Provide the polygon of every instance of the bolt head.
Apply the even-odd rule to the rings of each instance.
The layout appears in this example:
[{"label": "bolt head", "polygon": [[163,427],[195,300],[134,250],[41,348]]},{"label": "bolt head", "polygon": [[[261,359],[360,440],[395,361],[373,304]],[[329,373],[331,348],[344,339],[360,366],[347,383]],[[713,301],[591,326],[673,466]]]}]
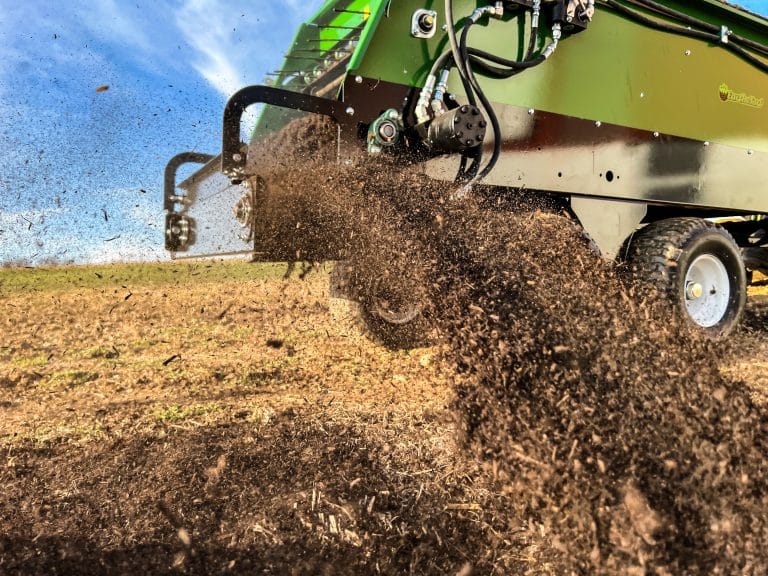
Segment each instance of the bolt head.
[{"label": "bolt head", "polygon": [[345,111],[347,115],[352,116],[355,114],[355,111],[353,107],[347,107]]},{"label": "bolt head", "polygon": [[693,300],[698,299],[702,297],[704,292],[703,287],[700,283],[696,282],[689,282],[685,288],[686,298],[689,300]]},{"label": "bolt head", "polygon": [[420,26],[424,32],[428,32],[433,28],[435,24],[435,20],[433,14],[427,13],[421,16],[419,20]]},{"label": "bolt head", "polygon": [[355,81],[357,84],[361,84],[363,80],[361,76],[357,75],[356,77],[355,75]]},{"label": "bolt head", "polygon": [[379,127],[378,131],[380,138],[386,142],[392,142],[396,138],[397,134],[397,129],[395,125],[391,122],[385,120]]}]

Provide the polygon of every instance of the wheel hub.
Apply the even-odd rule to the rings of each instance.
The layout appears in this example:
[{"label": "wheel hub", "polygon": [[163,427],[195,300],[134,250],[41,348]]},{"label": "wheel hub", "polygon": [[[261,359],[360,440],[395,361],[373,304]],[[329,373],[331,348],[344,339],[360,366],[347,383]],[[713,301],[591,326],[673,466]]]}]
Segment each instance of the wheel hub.
[{"label": "wheel hub", "polygon": [[413,298],[413,294],[409,293],[401,287],[396,287],[380,279],[374,283],[372,294],[371,311],[386,322],[395,325],[403,325],[413,321],[421,314],[423,307],[417,298]]},{"label": "wheel hub", "polygon": [[695,258],[688,269],[685,279],[685,304],[686,310],[692,320],[697,324],[705,328],[715,326],[723,319],[727,312],[731,293],[729,274],[723,262],[715,256],[710,254],[704,254]]},{"label": "wheel hub", "polygon": [[697,299],[702,297],[703,293],[703,287],[700,283],[696,282],[686,282],[686,299],[691,300]]}]

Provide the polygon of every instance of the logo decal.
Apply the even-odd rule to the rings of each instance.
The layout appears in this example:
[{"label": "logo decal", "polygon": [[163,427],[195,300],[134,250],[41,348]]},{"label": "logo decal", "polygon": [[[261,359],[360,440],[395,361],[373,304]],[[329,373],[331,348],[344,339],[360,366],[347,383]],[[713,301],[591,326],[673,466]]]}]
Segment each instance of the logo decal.
[{"label": "logo decal", "polygon": [[732,90],[727,84],[724,83],[719,86],[719,96],[721,101],[726,102],[730,102],[747,106],[758,109],[763,107],[765,99]]}]

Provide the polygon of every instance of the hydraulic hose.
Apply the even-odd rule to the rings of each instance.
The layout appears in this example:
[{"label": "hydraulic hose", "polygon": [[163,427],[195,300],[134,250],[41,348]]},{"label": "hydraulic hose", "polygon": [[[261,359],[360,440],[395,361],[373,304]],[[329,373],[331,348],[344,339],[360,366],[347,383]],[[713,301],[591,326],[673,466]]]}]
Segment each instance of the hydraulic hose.
[{"label": "hydraulic hose", "polygon": [[[540,5],[539,0],[535,1],[531,27],[531,33],[524,61],[507,60],[479,50],[467,48],[467,37],[470,27],[478,21],[484,14],[495,13],[492,7],[481,8],[474,11],[462,28],[460,43],[457,42],[453,14],[453,0],[445,0],[445,8],[449,41],[454,64],[458,70],[468,102],[475,106],[478,98],[490,121],[494,136],[494,149],[491,159],[478,175],[479,166],[482,158],[482,145],[475,147],[471,150],[473,161],[469,168],[465,170],[468,153],[463,153],[457,179],[479,180],[492,170],[496,163],[500,154],[501,140],[500,127],[496,114],[474,75],[473,64],[481,73],[494,78],[508,78],[526,69],[541,63],[554,49],[556,42],[547,47],[547,52],[534,58],[530,58],[534,50],[538,31],[538,21]],[[436,75],[438,70],[447,63],[447,53],[443,53],[433,65],[430,75]],[[486,63],[484,59],[504,67],[500,68]]]},{"label": "hydraulic hose", "polygon": [[674,26],[654,20],[626,7],[615,0],[605,0],[607,4],[617,11],[646,26],[657,30],[681,35],[706,41],[712,41],[713,35],[707,32]]},{"label": "hydraulic hose", "polygon": [[[456,37],[455,30],[455,22],[453,16],[453,0],[445,0],[444,7],[445,8],[447,29],[450,47],[454,62],[459,74],[461,82],[469,103],[476,106],[476,100],[463,63],[460,56],[459,47]],[[473,148],[470,153],[466,152],[462,152],[462,158],[456,178],[457,181],[469,179],[473,179],[478,169],[482,154],[482,145]],[[467,161],[470,155],[473,161],[468,170],[466,167]]]},{"label": "hydraulic hose", "polygon": [[479,98],[491,124],[494,140],[492,156],[482,170],[475,176],[471,180],[480,180],[486,176],[495,166],[500,155],[501,147],[501,131],[499,121],[491,104],[480,87],[471,68],[468,69],[469,79]]},{"label": "hydraulic hose", "polygon": [[[486,66],[489,71],[495,74],[499,74],[500,78],[508,77],[516,73],[535,66],[542,63],[545,59],[541,54],[528,60],[522,61],[517,61],[509,60],[475,48],[467,47],[466,51],[469,56],[472,63],[479,62]],[[507,68],[496,68],[483,63],[481,59],[491,61]],[[503,75],[508,72],[512,72],[507,76]]]},{"label": "hydraulic hose", "polygon": [[729,42],[743,45],[750,49],[760,53],[765,56],[768,56],[768,47],[743,37],[736,34],[731,34],[729,37]]},{"label": "hydraulic hose", "polygon": [[[768,64],[754,56],[737,44],[744,39],[731,35],[727,43],[722,41],[719,28],[715,26],[692,18],[686,15],[667,8],[649,0],[631,2],[635,5],[653,9],[658,6],[659,12],[687,24],[694,25],[709,31],[709,32],[685,27],[675,26],[649,18],[627,7],[615,0],[605,0],[606,4],[618,12],[637,22],[650,28],[665,32],[684,36],[717,44],[764,72],[768,73]],[[761,46],[749,41],[750,46]],[[762,52],[766,48],[760,47]]]},{"label": "hydraulic hose", "polygon": [[[478,174],[482,156],[482,144],[462,153],[462,159],[457,176],[457,180],[467,179],[474,181],[484,178],[495,167],[501,152],[501,131],[498,119],[489,100],[484,93],[475,75],[474,69],[487,76],[498,79],[510,78],[524,70],[541,64],[555,51],[560,37],[560,24],[553,25],[553,40],[539,56],[532,57],[536,44],[540,4],[539,0],[534,1],[529,42],[524,59],[520,61],[506,59],[477,49],[469,48],[467,42],[469,30],[483,15],[491,13],[500,15],[502,11],[495,12],[492,6],[476,9],[462,27],[460,39],[457,43],[453,13],[453,0],[445,0],[445,8],[450,49],[439,56],[433,64],[430,73],[428,83],[422,93],[429,95],[436,76],[439,70],[446,67],[451,56],[460,76],[463,87],[469,103],[475,107],[478,98],[490,121],[494,138],[493,152],[490,159]],[[467,170],[466,165],[470,152],[473,158],[471,166]]]},{"label": "hydraulic hose", "polygon": [[[553,41],[538,56],[533,56],[538,35],[539,0],[534,0],[529,42],[523,60],[511,60],[467,46],[469,29],[485,14],[494,12],[491,6],[478,9],[464,22],[459,40],[456,35],[452,0],[444,0],[450,49],[439,56],[433,64],[430,76],[436,76],[440,70],[456,66],[468,101],[473,106],[479,100],[490,121],[494,137],[494,149],[491,158],[478,174],[482,153],[482,145],[463,153],[457,179],[467,178],[473,181],[483,178],[494,168],[500,154],[501,142],[499,123],[491,104],[485,95],[475,75],[475,71],[490,78],[505,79],[542,63],[555,51],[560,37],[560,26],[556,23],[553,29]],[[632,20],[653,29],[720,45],[740,58],[768,74],[768,64],[749,52],[745,47],[768,57],[768,47],[734,34],[720,27],[667,7],[653,0],[623,0],[623,4],[616,0],[604,0],[605,4]],[[676,21],[682,25],[678,26],[650,18],[625,4],[644,9]],[[466,163],[472,153],[473,164],[466,170]],[[589,3],[593,10],[594,0]]]},{"label": "hydraulic hose", "polygon": [[538,24],[541,4],[540,0],[534,0],[532,8],[531,27],[528,47],[525,55],[524,60],[530,60],[535,50],[538,31]]},{"label": "hydraulic hose", "polygon": [[697,19],[684,13],[679,12],[658,3],[652,0],[643,0],[640,2],[635,2],[628,0],[629,3],[652,10],[670,17],[689,26],[694,26],[705,31],[719,34],[720,28],[717,26]]},{"label": "hydraulic hose", "polygon": [[434,62],[429,74],[432,75],[437,76],[440,70],[449,66],[449,60],[453,59],[453,52],[449,50],[442,53]]},{"label": "hydraulic hose", "polygon": [[476,105],[476,101],[469,82],[464,64],[460,56],[459,46],[456,38],[455,29],[455,22],[453,16],[453,0],[445,0],[445,9],[447,24],[447,29],[451,50],[455,64],[459,72],[460,77],[464,90],[471,105]]},{"label": "hydraulic hose", "polygon": [[[465,53],[469,56],[468,61],[475,66],[485,75],[496,78],[508,78],[522,71],[527,68],[535,66],[544,60],[540,57],[527,61],[518,62],[506,60],[502,58],[486,52],[476,49],[470,47],[466,47]],[[439,69],[454,65],[451,52],[446,52],[441,57],[447,54],[450,58],[443,61],[441,66],[435,65],[430,71],[430,75],[437,75]],[[513,63],[515,68],[510,67],[502,68],[489,65],[483,60],[486,60],[506,66],[507,63]],[[437,65],[440,60],[436,60]],[[450,63],[446,62],[451,59]]]},{"label": "hydraulic hose", "polygon": [[[706,31],[710,31],[719,38],[721,29],[716,25],[703,21],[697,19],[686,14],[665,6],[653,0],[627,0],[628,3],[657,12],[690,26],[694,26]],[[744,46],[762,54],[768,57],[768,47],[761,44],[732,33],[729,36],[729,42],[733,42]]]},{"label": "hydraulic hose", "polygon": [[[489,100],[485,95],[474,73],[474,65],[487,75],[496,78],[509,78],[525,69],[533,67],[543,62],[555,51],[560,34],[558,25],[553,26],[553,42],[547,47],[543,53],[534,58],[518,61],[508,60],[482,51],[468,48],[467,43],[468,34],[471,27],[477,22],[478,18],[470,18],[464,25],[461,32],[459,47],[460,56],[472,89],[476,94],[487,114],[493,131],[494,141],[492,156],[482,170],[472,180],[479,180],[485,177],[495,166],[500,155],[501,147],[501,131],[498,119]],[[499,68],[489,65],[482,61],[483,57],[508,68]],[[535,18],[532,22],[531,38],[535,37],[537,32],[532,25],[537,22]]]},{"label": "hydraulic hose", "polygon": [[469,18],[462,29],[459,49],[468,77],[469,83],[479,99],[490,121],[493,133],[494,142],[492,155],[488,162],[481,171],[472,177],[473,181],[482,179],[491,171],[497,162],[500,155],[501,145],[501,131],[498,119],[493,108],[476,79],[467,49],[467,38],[469,30],[476,21]]}]

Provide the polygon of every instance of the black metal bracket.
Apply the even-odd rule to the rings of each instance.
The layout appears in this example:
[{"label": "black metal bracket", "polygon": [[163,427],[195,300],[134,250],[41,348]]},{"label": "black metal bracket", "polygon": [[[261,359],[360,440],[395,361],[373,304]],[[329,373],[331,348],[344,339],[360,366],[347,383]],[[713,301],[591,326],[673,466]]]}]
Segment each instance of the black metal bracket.
[{"label": "black metal bracket", "polygon": [[205,164],[215,157],[208,154],[193,152],[182,152],[173,157],[166,165],[164,173],[164,209],[168,212],[173,212],[176,201],[176,175],[179,168],[183,165],[188,163]]},{"label": "black metal bracket", "polygon": [[222,172],[234,183],[240,183],[245,177],[245,170],[247,159],[247,152],[242,149],[240,140],[241,120],[243,113],[248,106],[259,103],[328,116],[343,127],[354,126],[354,110],[338,100],[328,99],[261,85],[254,85],[243,88],[230,97],[224,109],[223,117]]},{"label": "black metal bracket", "polygon": [[194,242],[195,232],[195,224],[193,219],[175,211],[176,204],[181,202],[184,198],[176,194],[176,177],[178,169],[186,163],[205,164],[212,160],[215,156],[207,154],[194,152],[182,152],[173,157],[166,165],[164,173],[164,209],[166,213],[165,222],[165,248],[169,251],[182,251]]}]

